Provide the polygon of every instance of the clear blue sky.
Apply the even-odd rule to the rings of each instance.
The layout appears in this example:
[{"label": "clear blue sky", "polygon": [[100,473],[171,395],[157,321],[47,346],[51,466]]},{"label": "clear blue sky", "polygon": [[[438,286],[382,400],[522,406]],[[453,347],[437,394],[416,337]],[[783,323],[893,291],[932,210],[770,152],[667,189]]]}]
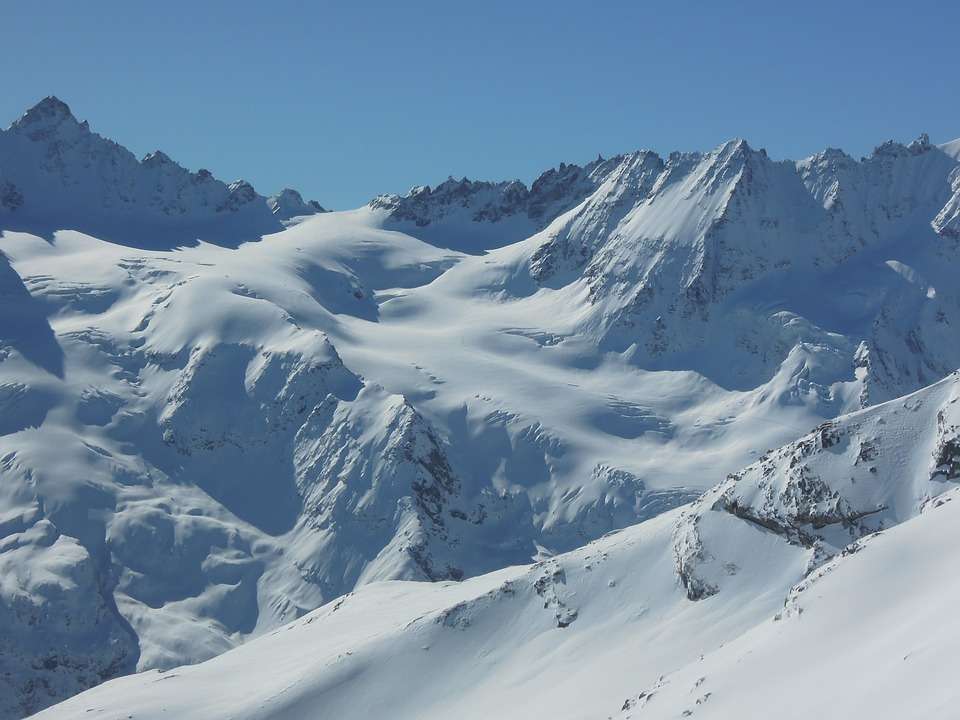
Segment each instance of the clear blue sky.
[{"label": "clear blue sky", "polygon": [[800,157],[831,145],[860,156],[888,137],[908,141],[924,130],[938,143],[960,136],[960,2],[642,2],[487,0],[468,2],[256,2],[207,0],[151,2],[98,2],[4,2],[0,11],[0,125],[4,126],[41,97],[53,93],[69,103],[77,116],[140,155],[158,147],[191,169],[206,167],[225,180],[246,177],[264,194],[289,185],[333,208],[357,207],[379,192],[405,192],[412,184],[435,184],[449,175],[529,181],[547,167],[635,149],[706,149],[732,137],[743,137],[777,157]]}]

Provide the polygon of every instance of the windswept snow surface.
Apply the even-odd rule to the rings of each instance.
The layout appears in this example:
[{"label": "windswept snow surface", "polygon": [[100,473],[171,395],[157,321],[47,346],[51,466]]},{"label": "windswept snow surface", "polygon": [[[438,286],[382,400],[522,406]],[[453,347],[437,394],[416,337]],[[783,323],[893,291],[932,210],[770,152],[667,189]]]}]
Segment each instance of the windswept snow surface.
[{"label": "windswept snow surface", "polygon": [[[737,140],[706,153],[636,153],[548,170],[534,184],[457,181],[376,199],[360,210],[327,213],[288,189],[271,198],[181,167],[159,152],[140,160],[75,119],[63,103],[49,97],[0,134],[0,561],[0,718],[20,717],[120,674],[201,662],[275,629],[359,587],[386,580],[439,582],[375,587],[433,608],[437,597],[471,597],[529,569],[449,584],[577,549],[609,532],[649,520],[623,537],[661,533],[632,563],[671,589],[685,577],[685,595],[712,597],[724,573],[695,561],[696,533],[687,534],[693,554],[678,572],[668,540],[677,514],[668,514],[765,454],[830,419],[925,387],[960,367],[957,212],[960,175],[956,154],[921,137],[908,145],[886,143],[860,162],[832,149],[799,163],[777,161]],[[773,607],[759,607],[694,621],[693,631],[730,638]],[[794,554],[775,545],[785,564],[761,594],[776,605],[797,577]],[[559,595],[544,599],[557,623],[571,605]],[[865,533],[879,516],[845,519]],[[675,612],[696,614],[685,598]]]},{"label": "windswept snow surface", "polygon": [[872,718],[949,717],[957,699],[951,664],[960,636],[953,603],[960,586],[960,561],[952,551],[960,524],[960,379],[953,377],[924,391],[830,423],[750,466],[690,505],[600,539],[570,553],[458,583],[373,583],[249,644],[199,665],[114,680],[37,716],[46,720],[82,717],[292,719],[323,718],[617,718],[868,717]]}]

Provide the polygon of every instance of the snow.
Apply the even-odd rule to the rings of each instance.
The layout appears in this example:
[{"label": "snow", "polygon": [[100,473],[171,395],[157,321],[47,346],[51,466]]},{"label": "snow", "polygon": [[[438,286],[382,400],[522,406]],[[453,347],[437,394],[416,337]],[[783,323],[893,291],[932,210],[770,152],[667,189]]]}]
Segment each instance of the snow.
[{"label": "snow", "polygon": [[960,627],[951,608],[951,596],[957,591],[958,563],[955,554],[943,551],[960,520],[960,504],[949,502],[884,534],[871,536],[863,548],[824,567],[791,592],[784,610],[723,647],[667,676],[647,702],[612,717],[676,717],[690,709],[695,717],[726,718],[777,716],[782,718],[839,717],[901,718],[950,716],[957,701],[949,665],[960,636]]},{"label": "snow", "polygon": [[949,156],[956,158],[960,155],[960,137],[954,140],[943,144],[938,147]]},{"label": "snow", "polygon": [[[0,676],[0,717],[20,717],[120,674],[148,672],[95,689],[121,715],[160,712],[169,682],[194,677],[197,717],[309,717],[317,696],[346,717],[521,712],[547,717],[607,716],[658,678],[770,619],[796,582],[862,536],[910,520],[952,484],[949,441],[953,379],[930,390],[921,407],[876,404],[934,384],[960,366],[954,225],[959,164],[947,146],[887,143],[861,162],[833,149],[797,163],[775,162],[740,139],[705,153],[634,153],[546,171],[534,184],[452,181],[346,212],[322,212],[290,189],[266,199],[241,180],[228,185],[156,152],[140,161],[47,98],[0,135],[0,560],[0,635],[11,674]],[[814,437],[771,453],[835,417],[861,409],[829,449]],[[800,497],[791,462],[821,479]],[[892,449],[873,464],[860,460],[865,443]],[[934,455],[946,462],[943,479],[931,480]],[[38,636],[22,633],[24,618],[44,628]],[[396,673],[401,651],[410,674]],[[779,482],[759,488],[766,471]]]},{"label": "snow", "polygon": [[[571,553],[456,583],[372,583],[274,632],[200,665],[114,680],[40,714],[39,718],[74,717],[89,711],[99,717],[306,718],[318,715],[342,718],[546,717],[681,717],[686,711],[702,717],[809,717],[813,712],[866,714],[870,717],[936,716],[956,701],[948,660],[960,634],[950,608],[958,577],[956,556],[942,551],[955,534],[958,512],[956,481],[947,486],[930,471],[936,437],[957,437],[959,379],[954,377],[915,395],[837,420],[830,429],[854,442],[874,441],[878,466],[893,458],[897,475],[878,474],[875,484],[895,495],[904,476],[937,501],[897,506],[884,533],[869,532],[830,559],[784,529],[775,530],[716,505],[709,494],[695,503],[595,541]],[[746,495],[765,488],[764,477],[773,477],[776,496],[791,484],[802,498],[807,486],[796,479],[815,470],[849,502],[862,494],[849,486],[848,474],[857,459],[845,456],[819,431],[781,451],[806,458],[805,473],[784,465],[756,477],[747,472],[733,484]],[[688,548],[690,524],[697,526],[699,561],[723,567],[712,593],[693,600],[679,577],[684,568],[672,562]],[[828,536],[851,527],[839,519],[812,531]]]},{"label": "snow", "polygon": [[319,212],[325,212],[324,208],[315,201],[304,201],[299,192],[290,188],[285,188],[277,195],[267,199],[268,206],[274,215],[284,219],[292,219],[315,214]]},{"label": "snow", "polygon": [[25,227],[50,233],[64,227],[96,231],[100,237],[122,237],[125,242],[144,246],[195,242],[198,232],[211,233],[234,242],[284,227],[281,222],[323,210],[318,206],[305,204],[297,192],[289,189],[270,199],[259,196],[249,184],[241,180],[228,184],[214,178],[206,169],[191,173],[160,151],[151,152],[139,161],[123,147],[92,132],[86,122],[78,122],[66,104],[54,97],[47,97],[0,134],[0,216],[5,216],[5,228]]}]

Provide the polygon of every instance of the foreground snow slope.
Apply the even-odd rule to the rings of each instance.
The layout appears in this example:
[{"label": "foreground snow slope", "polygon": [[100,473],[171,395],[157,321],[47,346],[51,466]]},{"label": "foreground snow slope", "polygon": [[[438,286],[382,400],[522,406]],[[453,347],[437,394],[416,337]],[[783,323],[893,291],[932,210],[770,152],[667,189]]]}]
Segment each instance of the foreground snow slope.
[{"label": "foreground snow slope", "polygon": [[[11,669],[0,677],[0,717],[19,717],[119,674],[203,661],[301,616],[351,590],[379,580],[460,580],[566,551],[689,502],[726,476],[832,417],[922,387],[960,366],[957,213],[960,172],[953,146],[886,143],[860,162],[832,150],[800,162],[777,162],[739,140],[705,153],[636,153],[548,170],[531,185],[453,180],[349,212],[321,213],[289,191],[267,199],[242,182],[228,185],[155,154],[139,160],[76,119],[51,97],[0,134],[0,562],[9,570],[0,584],[0,644]],[[710,595],[720,580],[694,557],[683,564],[688,593]],[[848,520],[865,529],[882,515]],[[747,513],[748,497],[729,506]]]},{"label": "foreground snow slope", "polygon": [[364,718],[666,718],[811,717],[946,717],[958,699],[950,662],[960,637],[951,602],[960,588],[960,563],[952,549],[960,526],[960,378],[954,376],[926,390],[832,422],[732,477],[692,504],[531,566],[506,569],[459,583],[376,582],[266,636],[202,664],[114,680],[36,716],[42,718]]}]

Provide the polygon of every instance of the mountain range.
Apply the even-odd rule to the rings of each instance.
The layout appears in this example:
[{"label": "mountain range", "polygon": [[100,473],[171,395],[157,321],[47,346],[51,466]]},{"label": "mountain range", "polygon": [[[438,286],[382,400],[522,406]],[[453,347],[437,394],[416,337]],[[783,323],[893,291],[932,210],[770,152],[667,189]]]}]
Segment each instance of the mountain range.
[{"label": "mountain range", "polygon": [[[676,717],[774,713],[783,695],[798,698],[792,717],[841,707],[871,710],[870,717],[935,716],[956,700],[946,673],[958,635],[945,606],[957,561],[948,553],[960,467],[955,369],[960,367],[960,143],[885,142],[859,161],[833,148],[801,161],[779,161],[737,139],[708,152],[657,154],[646,150],[548,170],[532,183],[455,180],[376,198],[358,210],[330,212],[291,189],[267,198],[242,181],[223,183],[204,170],[190,172],[159,151],[140,159],[77,120],[62,101],[47,97],[0,135],[0,718],[20,718],[69,698],[42,717],[269,717]],[[894,700],[873,694],[858,673],[901,687]]]}]

